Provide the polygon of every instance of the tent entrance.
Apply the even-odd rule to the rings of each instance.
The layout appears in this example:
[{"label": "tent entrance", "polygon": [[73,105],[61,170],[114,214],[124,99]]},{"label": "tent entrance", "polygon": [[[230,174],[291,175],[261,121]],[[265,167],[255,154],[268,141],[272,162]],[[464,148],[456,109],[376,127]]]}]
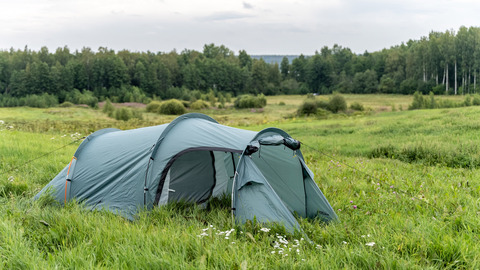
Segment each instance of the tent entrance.
[{"label": "tent entrance", "polygon": [[221,197],[225,195],[230,195],[232,183],[234,177],[236,164],[238,161],[240,151],[228,149],[208,148],[195,148],[180,152],[170,160],[162,173],[162,177],[160,183],[164,182],[159,200],[157,205],[163,205],[167,203],[183,201],[191,203],[203,203],[214,197]]}]

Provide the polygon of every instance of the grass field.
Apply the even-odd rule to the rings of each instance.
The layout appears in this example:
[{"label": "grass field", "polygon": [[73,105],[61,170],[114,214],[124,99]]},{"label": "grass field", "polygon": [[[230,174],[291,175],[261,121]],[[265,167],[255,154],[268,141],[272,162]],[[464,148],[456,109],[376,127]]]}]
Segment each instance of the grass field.
[{"label": "grass field", "polygon": [[303,143],[302,152],[321,189],[340,218],[340,222],[327,225],[305,220],[300,221],[306,235],[286,235],[277,228],[265,233],[259,225],[232,226],[229,210],[220,204],[209,210],[178,205],[143,213],[134,223],[106,212],[90,212],[73,202],[62,208],[48,201],[31,201],[32,197],[68,163],[79,143],[78,139],[100,128],[115,127],[126,129],[169,122],[175,117],[144,114],[144,119],[125,122],[113,120],[96,110],[83,108],[0,108],[0,148],[0,268],[12,269],[95,268],[213,269],[333,269],[337,268],[422,269],[451,268],[480,269],[480,154],[480,107],[429,110],[405,111],[412,100],[412,96],[363,96],[345,95],[347,102],[357,101],[373,109],[370,113],[351,115],[331,115],[323,119],[293,116],[304,97],[294,96],[268,97],[268,106],[261,110],[202,110],[223,124],[254,130],[272,126],[283,129]]}]

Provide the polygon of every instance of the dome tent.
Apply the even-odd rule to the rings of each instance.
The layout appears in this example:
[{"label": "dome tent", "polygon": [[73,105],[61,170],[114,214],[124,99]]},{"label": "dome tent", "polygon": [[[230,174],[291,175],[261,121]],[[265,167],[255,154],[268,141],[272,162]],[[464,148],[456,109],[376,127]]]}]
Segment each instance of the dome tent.
[{"label": "dome tent", "polygon": [[34,197],[39,198],[42,194],[48,193],[61,203],[74,199],[84,202],[86,206],[92,209],[103,209],[117,213],[132,220],[140,208],[148,209],[177,201],[185,201],[195,203],[203,203],[214,197],[227,195],[232,197],[232,211],[239,223],[255,219],[260,222],[276,222],[284,225],[288,231],[301,230],[294,215],[306,218],[319,218],[325,221],[333,220],[338,218],[334,211],[314,181],[313,173],[307,168],[300,150],[300,143],[292,138],[285,132],[276,128],[268,128],[258,132],[239,129],[222,125],[206,115],[195,113],[190,113],[178,117],[168,124],[123,131],[111,128],[99,130],[90,135],[80,144],[71,161],[56,177]]}]

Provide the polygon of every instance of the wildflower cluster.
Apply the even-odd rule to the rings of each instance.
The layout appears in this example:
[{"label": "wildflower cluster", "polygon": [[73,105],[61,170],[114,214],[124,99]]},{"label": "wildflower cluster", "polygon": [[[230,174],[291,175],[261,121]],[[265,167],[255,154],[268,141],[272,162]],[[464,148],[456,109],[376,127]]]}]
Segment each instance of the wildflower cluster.
[{"label": "wildflower cluster", "polygon": [[[214,235],[221,236],[228,240],[230,238],[230,234],[236,230],[232,228],[232,229],[225,231],[221,231],[217,229],[212,225],[209,225],[209,227],[202,229],[202,233],[196,236],[200,238],[202,238],[211,235],[213,236]],[[232,242],[233,245],[236,242]],[[209,233],[210,231],[210,234]]]},{"label": "wildflower cluster", "polygon": [[82,136],[80,133],[76,132],[72,134],[69,136],[73,139],[71,140],[77,140],[81,138]]},{"label": "wildflower cluster", "polygon": [[281,255],[285,257],[289,256],[289,253],[293,252],[297,254],[298,256],[300,253],[300,246],[301,244],[304,240],[304,238],[299,239],[294,239],[292,243],[287,240],[285,235],[283,236],[276,233],[276,239],[273,244],[274,251],[271,251],[271,254],[277,254]]},{"label": "wildflower cluster", "polygon": [[336,167],[342,167],[340,162],[332,160],[330,160],[329,164],[329,168],[328,170],[332,169]]}]

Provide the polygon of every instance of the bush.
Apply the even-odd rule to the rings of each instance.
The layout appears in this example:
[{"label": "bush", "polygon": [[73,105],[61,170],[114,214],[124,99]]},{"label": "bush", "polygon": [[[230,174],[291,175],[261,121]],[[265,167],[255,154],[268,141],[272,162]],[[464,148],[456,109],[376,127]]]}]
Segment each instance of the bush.
[{"label": "bush", "polygon": [[97,106],[98,102],[98,98],[94,96],[94,93],[90,91],[84,90],[86,91],[81,92],[77,89],[75,89],[71,92],[67,94],[65,100],[71,102],[75,104],[86,104],[91,107],[93,108]]},{"label": "bush", "polygon": [[209,108],[209,104],[206,101],[202,100],[196,100],[190,104],[190,108],[194,110],[200,110]]},{"label": "bush", "polygon": [[301,105],[298,111],[298,114],[301,115],[306,115],[308,116],[312,114],[316,114],[317,110],[317,104],[315,101],[315,100],[310,99],[306,99]]},{"label": "bush", "polygon": [[329,104],[327,101],[323,100],[317,100],[316,103],[317,108],[323,109],[324,110],[328,110]]},{"label": "bush", "polygon": [[58,106],[61,107],[65,108],[68,107],[73,107],[74,105],[73,103],[66,101],[62,103]]},{"label": "bush", "polygon": [[413,101],[411,105],[409,106],[409,110],[421,109],[425,108],[425,101],[423,95],[419,92],[417,90],[414,94],[413,99]]},{"label": "bush", "polygon": [[361,103],[357,102],[353,102],[350,106],[350,109],[358,111],[364,111],[365,109],[363,105]]},{"label": "bush", "polygon": [[146,110],[147,112],[158,113],[159,113],[161,104],[161,102],[157,101],[153,100],[155,101],[151,101],[148,105],[147,103]]},{"label": "bush", "polygon": [[29,95],[25,97],[20,98],[19,103],[20,106],[26,106],[31,107],[42,108],[53,107],[58,105],[58,99],[56,96],[47,94],[48,93],[45,93],[41,95]]},{"label": "bush", "polygon": [[328,110],[329,110],[334,113],[336,113],[340,111],[345,111],[347,108],[347,104],[343,96],[339,95],[340,94],[335,94],[329,101],[328,106]]},{"label": "bush", "polygon": [[464,101],[463,104],[464,106],[469,107],[467,106],[472,106],[472,100],[471,96],[467,95],[469,96],[466,96]]},{"label": "bush", "polygon": [[159,110],[159,113],[163,114],[172,115],[178,115],[186,113],[186,111],[185,107],[181,101],[174,99],[172,99],[161,103]]},{"label": "bush", "polygon": [[138,119],[142,119],[142,115],[141,112],[132,110],[132,109],[124,107],[116,109],[115,109],[112,114],[113,114],[113,117],[117,120],[127,121],[134,118]]},{"label": "bush", "polygon": [[475,95],[473,96],[472,105],[475,106],[479,106],[480,104],[480,97],[479,95]]},{"label": "bush", "polygon": [[280,106],[284,106],[287,104],[285,102],[281,101],[280,101],[278,105]]},{"label": "bush", "polygon": [[107,114],[107,115],[112,116],[112,115],[115,110],[115,108],[108,98],[107,98],[104,106],[102,111]]},{"label": "bush", "polygon": [[267,102],[265,96],[262,94],[256,96],[250,95],[242,95],[238,97],[237,98],[234,102],[234,107],[238,109],[249,108],[262,108],[267,105],[266,104]]}]

